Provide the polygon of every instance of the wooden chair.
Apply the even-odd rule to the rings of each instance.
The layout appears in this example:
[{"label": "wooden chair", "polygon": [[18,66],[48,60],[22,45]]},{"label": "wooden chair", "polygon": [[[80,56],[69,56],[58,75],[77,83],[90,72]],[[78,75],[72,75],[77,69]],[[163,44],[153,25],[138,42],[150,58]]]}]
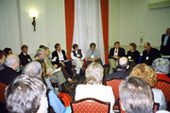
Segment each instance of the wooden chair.
[{"label": "wooden chair", "polygon": [[84,98],[86,99],[82,99],[78,101],[76,101],[71,103],[72,113],[109,113],[110,111],[110,104],[109,102],[105,102],[92,98]]}]

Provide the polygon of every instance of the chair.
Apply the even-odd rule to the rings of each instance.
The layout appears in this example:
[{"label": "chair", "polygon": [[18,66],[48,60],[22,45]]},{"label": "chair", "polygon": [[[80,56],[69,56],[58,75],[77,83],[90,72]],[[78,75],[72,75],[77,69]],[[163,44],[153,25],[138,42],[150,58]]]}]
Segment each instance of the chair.
[{"label": "chair", "polygon": [[158,79],[158,81],[155,87],[156,88],[161,89],[165,96],[165,97],[167,104],[167,110],[170,110],[170,82],[166,82],[168,81],[162,79]]},{"label": "chair", "polygon": [[78,101],[76,101],[71,103],[72,113],[109,113],[110,111],[110,103],[108,102],[103,102],[99,100],[92,98],[84,98],[86,99],[82,99]]},{"label": "chair", "polygon": [[4,83],[0,82],[0,102],[4,103],[5,101],[5,94],[4,96],[6,85]]},{"label": "chair", "polygon": [[105,84],[107,86],[111,86],[115,97],[115,100],[118,101],[119,97],[119,85],[123,79],[114,79],[110,80],[105,81],[104,85]]}]

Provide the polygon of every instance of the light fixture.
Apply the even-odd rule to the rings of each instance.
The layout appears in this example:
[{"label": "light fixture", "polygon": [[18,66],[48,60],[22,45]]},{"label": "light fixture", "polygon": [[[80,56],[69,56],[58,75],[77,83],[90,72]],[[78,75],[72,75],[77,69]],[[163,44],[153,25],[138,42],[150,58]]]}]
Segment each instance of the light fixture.
[{"label": "light fixture", "polygon": [[36,19],[38,15],[38,13],[35,9],[31,9],[33,10],[29,10],[31,11],[29,12],[31,17],[33,18],[32,24],[34,29],[33,29],[35,33],[36,29]]}]

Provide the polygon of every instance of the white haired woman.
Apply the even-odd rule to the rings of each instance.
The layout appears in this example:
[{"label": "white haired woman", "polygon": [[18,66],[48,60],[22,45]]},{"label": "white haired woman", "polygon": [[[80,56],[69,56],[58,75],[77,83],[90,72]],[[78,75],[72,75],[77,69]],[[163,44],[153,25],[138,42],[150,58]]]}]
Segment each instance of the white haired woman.
[{"label": "white haired woman", "polygon": [[112,110],[114,103],[115,105],[115,98],[111,87],[110,86],[106,86],[102,85],[103,77],[103,70],[104,70],[102,66],[98,63],[96,62],[91,63],[87,68],[86,71],[86,84],[82,84],[77,86],[76,89],[75,100],[78,100],[86,98],[93,98],[106,102],[110,102],[111,104],[110,111],[111,113],[114,111]]}]

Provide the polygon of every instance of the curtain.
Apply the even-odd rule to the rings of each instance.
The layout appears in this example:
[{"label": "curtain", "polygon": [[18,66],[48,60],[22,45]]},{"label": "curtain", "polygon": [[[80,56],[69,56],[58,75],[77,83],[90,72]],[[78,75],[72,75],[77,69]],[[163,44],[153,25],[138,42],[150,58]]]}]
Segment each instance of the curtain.
[{"label": "curtain", "polygon": [[77,43],[81,49],[85,52],[89,47],[90,43],[92,42],[96,43],[97,47],[98,51],[99,50],[101,58],[103,62],[104,63],[105,63],[104,52],[104,46],[103,37],[102,26],[101,13],[101,9],[100,0],[75,0],[75,13],[74,28],[73,43]]},{"label": "curtain", "polygon": [[109,9],[108,4],[108,0],[100,0],[101,6],[102,21],[103,34],[104,44],[104,49],[105,59],[105,63],[108,64],[108,48],[109,50],[108,45],[108,7]]},{"label": "curtain", "polygon": [[65,0],[65,17],[66,31],[66,45],[67,53],[67,57],[70,58],[70,56],[72,45],[73,35],[74,21],[74,0]]}]

